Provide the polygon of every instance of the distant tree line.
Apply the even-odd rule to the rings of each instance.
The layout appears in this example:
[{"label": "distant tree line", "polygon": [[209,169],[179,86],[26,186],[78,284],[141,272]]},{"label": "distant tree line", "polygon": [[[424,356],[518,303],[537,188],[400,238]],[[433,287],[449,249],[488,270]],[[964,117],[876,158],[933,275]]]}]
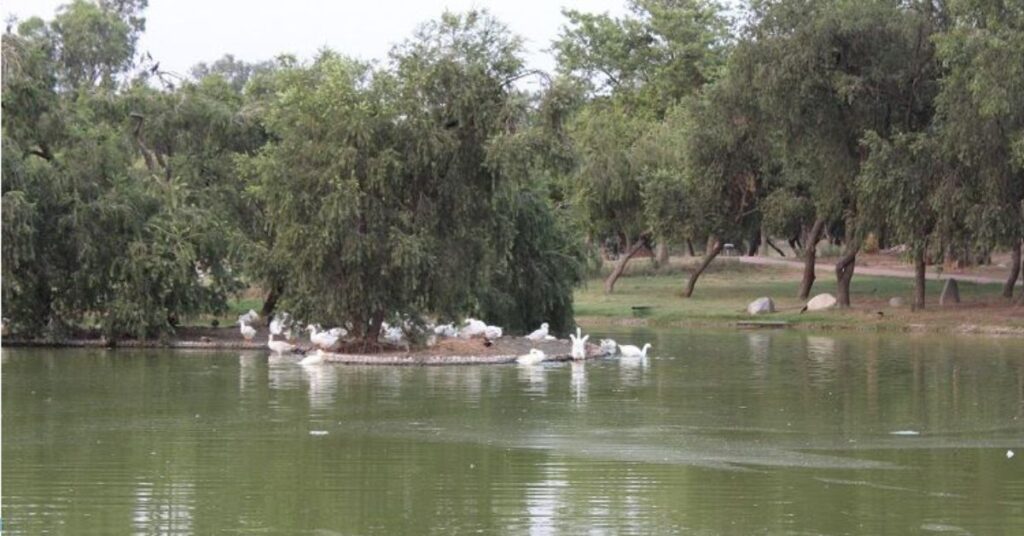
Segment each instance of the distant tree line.
[{"label": "distant tree line", "polygon": [[738,12],[706,0],[633,0],[625,17],[570,11],[553,48],[558,72],[546,75],[525,69],[521,40],[487,12],[449,13],[423,25],[379,64],[364,63],[327,49],[308,62],[284,56],[253,64],[227,56],[178,77],[138,48],[147,0],[76,0],[60,8],[52,20],[28,19],[11,25],[2,37],[3,71],[3,309],[16,333],[62,334],[76,326],[95,325],[108,337],[150,337],[169,332],[183,317],[222,312],[239,289],[255,286],[265,290],[264,314],[285,305],[296,314],[334,324],[349,322],[357,335],[375,340],[383,321],[460,318],[471,313],[520,332],[545,320],[562,334],[573,326],[572,289],[582,281],[586,260],[599,245],[612,240],[621,253],[604,287],[610,293],[628,263],[641,249],[671,242],[704,245],[704,260],[681,289],[686,297],[726,242],[746,243],[751,251],[772,237],[785,237],[808,263],[799,295],[812,291],[816,245],[826,234],[844,250],[836,266],[837,298],[846,306],[857,256],[869,233],[885,244],[906,244],[917,270],[917,306],[924,306],[924,268],[929,261],[970,260],[1004,248],[1013,253],[1005,294],[1014,297],[1024,226],[1024,4],[1018,0],[752,0]]}]

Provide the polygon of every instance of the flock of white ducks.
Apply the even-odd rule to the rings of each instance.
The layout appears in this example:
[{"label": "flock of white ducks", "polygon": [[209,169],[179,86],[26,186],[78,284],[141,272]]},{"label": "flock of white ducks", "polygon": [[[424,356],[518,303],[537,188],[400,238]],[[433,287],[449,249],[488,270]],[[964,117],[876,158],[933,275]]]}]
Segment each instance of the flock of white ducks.
[{"label": "flock of white ducks", "polygon": [[[503,336],[503,329],[469,317],[460,329],[452,323],[432,326],[433,337],[466,338],[482,337],[491,342]],[[333,349],[348,333],[346,329],[339,327],[323,330],[319,325],[309,324],[304,329],[309,332],[310,342],[317,348],[316,352],[303,358],[300,363],[306,365],[325,363],[324,352]],[[294,338],[294,322],[287,312],[275,316],[270,323],[267,347],[278,356],[296,351],[298,346],[291,342]],[[649,342],[641,348],[633,345],[619,345],[612,339],[601,339],[600,348],[605,355],[619,354],[625,358],[644,358],[652,346]],[[259,315],[253,309],[237,318],[241,334],[246,341],[252,341],[258,333],[254,325],[259,319]],[[405,331],[411,326],[392,326],[382,322],[380,340],[393,345],[399,345],[405,343]],[[581,329],[577,328],[576,333],[569,336],[572,348],[570,353],[573,359],[578,361],[586,358],[586,344],[590,336],[583,334]],[[547,360],[548,356],[541,350],[533,348],[526,354],[518,356],[516,362],[522,365],[537,365]],[[535,341],[557,340],[549,331],[549,324],[545,322],[537,329],[524,337],[528,340]],[[275,340],[274,336],[282,336],[287,340]]]}]

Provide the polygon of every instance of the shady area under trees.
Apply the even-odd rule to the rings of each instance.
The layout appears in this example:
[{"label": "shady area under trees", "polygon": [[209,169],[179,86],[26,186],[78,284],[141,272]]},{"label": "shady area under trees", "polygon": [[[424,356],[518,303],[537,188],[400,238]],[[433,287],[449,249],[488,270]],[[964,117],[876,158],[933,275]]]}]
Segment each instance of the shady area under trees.
[{"label": "shady area under trees", "polygon": [[[241,292],[259,292],[264,317],[282,308],[327,325],[349,324],[355,337],[375,341],[384,322],[458,321],[471,314],[520,334],[545,321],[560,335],[574,328],[573,293],[604,252],[619,252],[602,287],[610,294],[632,258],[647,250],[685,249],[705,256],[679,283],[680,300],[699,292],[698,278],[730,242],[750,255],[785,240],[808,267],[793,295],[810,296],[819,242],[827,240],[842,250],[834,269],[839,306],[851,306],[850,284],[866,241],[883,248],[902,244],[916,269],[915,307],[925,308],[926,265],[986,263],[994,252],[1010,252],[1004,296],[1019,303],[1024,215],[1024,3],[998,0],[751,0],[728,8],[708,0],[630,0],[625,17],[570,11],[553,45],[556,73],[527,70],[521,40],[486,10],[446,14],[424,24],[378,63],[366,63],[327,49],[307,61],[285,55],[250,64],[230,56],[196,66],[187,78],[169,74],[137,44],[145,29],[146,0],[74,0],[51,18],[15,21],[3,35],[3,312],[6,330],[19,336],[56,339],[87,333],[110,339],[167,337],[189,319],[224,314]],[[540,83],[525,90],[524,77]]]}]

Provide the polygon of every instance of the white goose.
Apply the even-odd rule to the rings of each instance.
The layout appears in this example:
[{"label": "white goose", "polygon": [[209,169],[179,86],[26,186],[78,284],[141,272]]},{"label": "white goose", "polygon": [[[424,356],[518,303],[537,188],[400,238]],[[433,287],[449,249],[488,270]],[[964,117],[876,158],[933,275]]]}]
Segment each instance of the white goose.
[{"label": "white goose", "polygon": [[247,313],[238,317],[238,321],[247,324],[252,324],[258,321],[259,317],[258,313],[251,308]]},{"label": "white goose", "polygon": [[318,365],[326,363],[323,351],[319,349],[314,353],[305,357],[299,361],[299,364],[305,366]]},{"label": "white goose", "polygon": [[290,328],[291,322],[290,316],[287,312],[283,312],[279,315],[275,315],[269,326],[270,333],[278,336],[282,335]]},{"label": "white goose", "polygon": [[286,341],[276,341],[273,339],[274,335],[269,333],[267,347],[277,355],[281,355],[285,353],[289,353],[295,349],[295,345],[291,344]]},{"label": "white goose", "polygon": [[403,343],[405,334],[401,326],[392,326],[385,322],[383,322],[381,326],[380,338],[385,342],[392,345],[400,345]]},{"label": "white goose", "polygon": [[586,342],[589,338],[589,335],[583,336],[582,333],[581,328],[577,327],[576,334],[574,335],[570,334],[570,338],[572,342],[571,356],[575,360],[581,360],[586,358]]},{"label": "white goose", "polygon": [[609,356],[613,356],[618,353],[618,346],[616,342],[612,339],[600,339],[600,347],[604,354]]},{"label": "white goose", "polygon": [[523,365],[535,365],[545,361],[547,357],[545,353],[538,349],[531,349],[528,354],[521,355],[517,357],[517,363]]},{"label": "white goose", "polygon": [[240,327],[240,332],[243,337],[247,342],[253,340],[257,333],[257,330],[240,319],[237,323]]},{"label": "white goose", "polygon": [[449,324],[440,325],[433,328],[433,331],[435,335],[446,337],[455,337],[459,336],[459,330],[455,327],[453,323],[447,323]]},{"label": "white goose", "polygon": [[310,332],[310,341],[316,346],[321,349],[331,349],[338,341],[341,335],[332,335],[332,331],[319,331],[316,326],[311,324],[306,326],[306,330]]},{"label": "white goose", "polygon": [[546,340],[549,336],[548,332],[549,324],[545,322],[546,323],[542,323],[540,328],[534,331],[525,337],[530,340]]},{"label": "white goose", "polygon": [[484,337],[491,340],[497,339],[503,337],[503,328],[496,326],[489,325],[485,327],[484,333]]},{"label": "white goose", "polygon": [[643,346],[642,350],[636,346],[632,345],[619,345],[620,352],[623,357],[646,357],[647,350],[653,346],[649,342]]},{"label": "white goose", "polygon": [[460,331],[459,336],[463,338],[471,338],[484,335],[487,328],[486,323],[473,318],[468,318],[465,322],[465,326]]}]

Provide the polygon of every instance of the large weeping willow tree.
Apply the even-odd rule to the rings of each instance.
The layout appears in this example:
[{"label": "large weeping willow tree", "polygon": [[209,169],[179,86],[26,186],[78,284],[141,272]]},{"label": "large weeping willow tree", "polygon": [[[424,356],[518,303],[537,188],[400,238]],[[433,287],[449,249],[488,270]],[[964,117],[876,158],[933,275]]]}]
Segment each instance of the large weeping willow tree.
[{"label": "large weeping willow tree", "polygon": [[[555,315],[564,329],[571,323],[571,288],[579,272],[562,268],[578,264],[569,237],[556,233],[557,223],[545,199],[533,197],[528,189],[530,177],[514,176],[488,163],[488,157],[521,123],[521,100],[512,83],[521,76],[520,42],[488,14],[472,12],[464,16],[448,15],[421,27],[414,38],[393,49],[388,67],[377,69],[326,51],[310,64],[284,66],[272,80],[277,97],[264,105],[263,118],[272,140],[255,156],[240,160],[240,167],[251,182],[251,193],[266,205],[267,225],[273,227],[275,258],[285,261],[288,284],[287,302],[299,314],[331,323],[350,322],[358,336],[375,341],[383,321],[396,317],[416,318],[428,315],[451,318],[470,313],[487,313],[489,322],[519,327]],[[539,286],[525,286],[528,278]]]},{"label": "large weeping willow tree", "polygon": [[[13,330],[20,335],[61,335],[69,328],[83,325],[99,327],[107,337],[153,336],[170,331],[179,316],[222,311],[232,284],[226,268],[223,221],[185,173],[144,165],[131,120],[142,107],[128,95],[147,84],[144,75],[139,75],[135,45],[143,27],[141,12],[146,2],[87,2],[79,0],[65,5],[51,22],[32,17],[3,35],[3,308]],[[164,96],[148,92],[150,103]]]}]

